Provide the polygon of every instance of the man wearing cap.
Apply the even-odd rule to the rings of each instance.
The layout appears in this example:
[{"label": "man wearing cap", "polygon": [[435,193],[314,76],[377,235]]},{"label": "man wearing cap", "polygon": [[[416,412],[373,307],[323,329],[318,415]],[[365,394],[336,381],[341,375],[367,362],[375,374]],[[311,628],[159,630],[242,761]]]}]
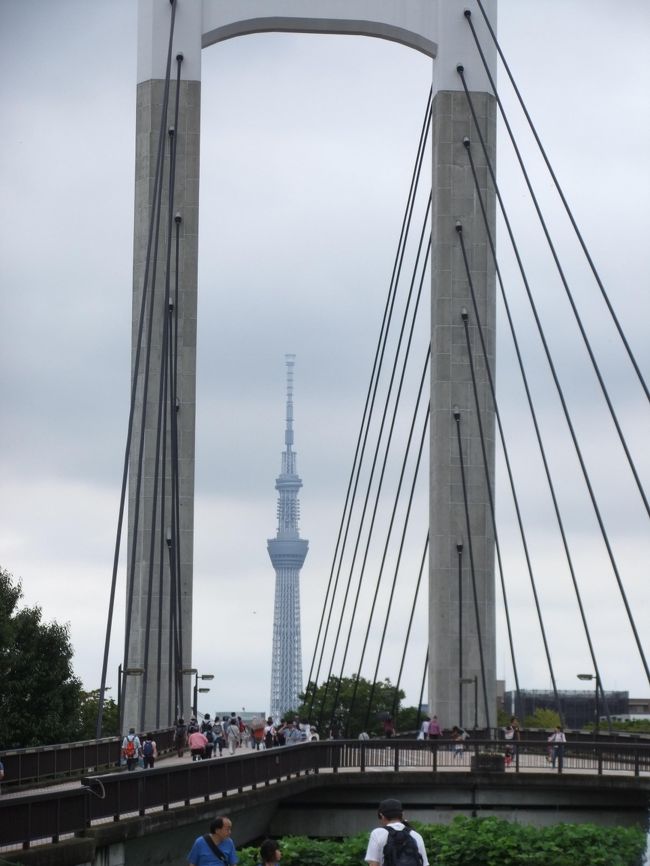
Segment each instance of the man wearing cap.
[{"label": "man wearing cap", "polygon": [[403,818],[402,803],[396,799],[386,799],[379,804],[378,811],[381,826],[371,832],[365,857],[365,861],[371,866],[381,866],[384,862],[384,849],[389,837],[389,831],[385,828],[390,827],[397,831],[407,829],[415,842],[421,858],[422,866],[429,866],[429,863],[423,840],[420,834],[410,828]]}]

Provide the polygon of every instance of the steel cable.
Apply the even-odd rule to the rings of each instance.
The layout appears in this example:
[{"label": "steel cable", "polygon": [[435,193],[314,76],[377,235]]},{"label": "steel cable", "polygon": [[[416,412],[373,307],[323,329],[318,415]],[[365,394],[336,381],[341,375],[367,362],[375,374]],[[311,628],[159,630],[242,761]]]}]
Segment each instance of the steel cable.
[{"label": "steel cable", "polygon": [[626,611],[648,682],[650,682],[650,672],[623,584],[596,499],[572,422],[561,385],[559,381],[529,284],[496,179],[493,165],[489,157],[473,104],[460,67],[459,71],[467,99],[495,191],[520,271],[524,285],[550,369],[563,410],[567,424],[582,471],[595,514]]},{"label": "steel cable", "polygon": [[[307,691],[312,683],[312,677],[324,620],[341,540],[342,528],[346,526],[333,590],[317,669],[314,677],[308,713],[308,718],[312,718],[313,708],[321,666],[335,599],[343,556],[350,524],[351,514],[354,503],[372,413],[382,365],[388,332],[392,318],[392,313],[410,227],[416,194],[429,132],[431,126],[432,88],[430,88],[427,105],[421,132],[395,258],[371,375],[347,490],[323,607],[307,682]],[[350,491],[353,486],[351,502]]]},{"label": "steel cable", "polygon": [[[495,84],[480,46],[477,41],[477,47],[483,61],[489,80],[494,91],[494,95],[518,161],[529,193],[557,270],[600,387],[614,425],[648,517],[650,517],[650,506],[625,437],[613,405],[579,312],[565,275],[527,171],[522,156],[496,88]],[[468,92],[463,70],[459,66],[459,73],[467,95]]]},{"label": "steel cable", "polygon": [[364,729],[367,728],[376,686],[377,678],[394,598],[404,546],[407,531],[420,467],[423,450],[429,428],[430,410],[430,404],[428,404],[423,425],[419,448],[416,461],[406,514],[404,520],[395,568],[378,651],[375,669],[372,679],[364,725]]},{"label": "steel cable", "polygon": [[[495,266],[498,284],[510,330],[529,409],[560,534],[585,633],[590,655],[595,671],[599,676],[599,669],[594,649],[561,513],[531,392],[516,331],[496,254],[495,242],[491,232],[485,206],[478,182],[478,178],[469,140],[466,140],[465,145],[468,156],[488,241]],[[491,366],[487,357],[476,299],[472,294],[473,308],[477,323],[489,382],[507,470],[511,488],[525,555],[530,575],[532,570],[516,491],[496,397],[496,391]],[[603,702],[609,722],[609,712],[605,698]]]},{"label": "steel cable", "polygon": [[[622,328],[584,240],[545,151],[510,69],[481,1],[476,0],[513,88],[556,188],[592,272],[629,358],[647,398],[650,403],[650,392]],[[464,13],[468,21],[478,47],[478,40],[471,19],[471,12],[467,9]]]}]

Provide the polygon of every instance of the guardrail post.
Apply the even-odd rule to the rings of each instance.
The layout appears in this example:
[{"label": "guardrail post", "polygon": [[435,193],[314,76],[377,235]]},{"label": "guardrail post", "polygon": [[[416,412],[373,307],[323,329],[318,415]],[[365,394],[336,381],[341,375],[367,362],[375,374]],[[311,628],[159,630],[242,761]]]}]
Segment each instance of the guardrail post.
[{"label": "guardrail post", "polygon": [[399,746],[397,742],[394,742],[394,768],[395,772],[398,772],[400,767],[399,762]]},{"label": "guardrail post", "polygon": [[366,745],[363,739],[360,743],[360,771],[365,773],[366,767]]}]

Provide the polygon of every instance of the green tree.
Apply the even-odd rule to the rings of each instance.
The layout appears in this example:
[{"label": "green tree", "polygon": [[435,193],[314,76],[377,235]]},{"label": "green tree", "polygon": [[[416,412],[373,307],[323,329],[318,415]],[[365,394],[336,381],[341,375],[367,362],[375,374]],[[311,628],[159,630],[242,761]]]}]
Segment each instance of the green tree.
[{"label": "green tree", "polygon": [[382,720],[388,715],[399,720],[400,704],[406,694],[401,690],[396,690],[388,678],[373,684],[366,678],[354,676],[339,678],[333,676],[316,688],[312,710],[310,714],[314,684],[310,682],[304,694],[300,695],[301,703],[298,709],[298,717],[307,719],[318,726],[321,737],[328,736],[331,722],[336,733],[344,733],[349,737],[356,738],[361,731],[366,730],[370,734],[379,735],[383,729]]},{"label": "green tree", "polygon": [[535,728],[550,729],[560,725],[561,723],[559,714],[555,710],[548,708],[538,707],[532,715],[527,716],[524,720],[524,727],[529,728]]},{"label": "green tree", "polygon": [[0,698],[0,747],[12,748],[72,741],[78,733],[81,696],[81,682],[73,675],[72,664],[73,651],[70,643],[69,626],[56,623],[43,623],[41,607],[18,607],[22,594],[22,586],[9,572],[0,567]]},{"label": "green tree", "polygon": [[[95,739],[99,701],[100,689],[81,692],[81,701],[79,711],[79,718],[78,731],[74,739],[81,740]],[[120,733],[119,728],[118,707],[116,701],[111,698],[104,701],[102,724],[102,737],[116,736]]]}]

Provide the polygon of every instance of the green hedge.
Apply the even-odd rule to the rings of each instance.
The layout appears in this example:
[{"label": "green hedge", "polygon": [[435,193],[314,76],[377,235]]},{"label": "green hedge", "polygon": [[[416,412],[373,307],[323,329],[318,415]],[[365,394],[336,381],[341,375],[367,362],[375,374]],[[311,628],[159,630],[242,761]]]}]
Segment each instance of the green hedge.
[{"label": "green hedge", "polygon": [[[591,824],[558,824],[541,829],[495,818],[475,819],[458,816],[448,825],[414,825],[423,836],[431,866],[639,866],[645,849],[645,832],[639,828],[602,827]],[[365,854],[368,834],[364,833],[341,841],[315,840],[304,837],[285,837],[281,843],[283,866],[361,866]],[[245,848],[239,852],[240,866],[258,866],[258,848]]]}]

